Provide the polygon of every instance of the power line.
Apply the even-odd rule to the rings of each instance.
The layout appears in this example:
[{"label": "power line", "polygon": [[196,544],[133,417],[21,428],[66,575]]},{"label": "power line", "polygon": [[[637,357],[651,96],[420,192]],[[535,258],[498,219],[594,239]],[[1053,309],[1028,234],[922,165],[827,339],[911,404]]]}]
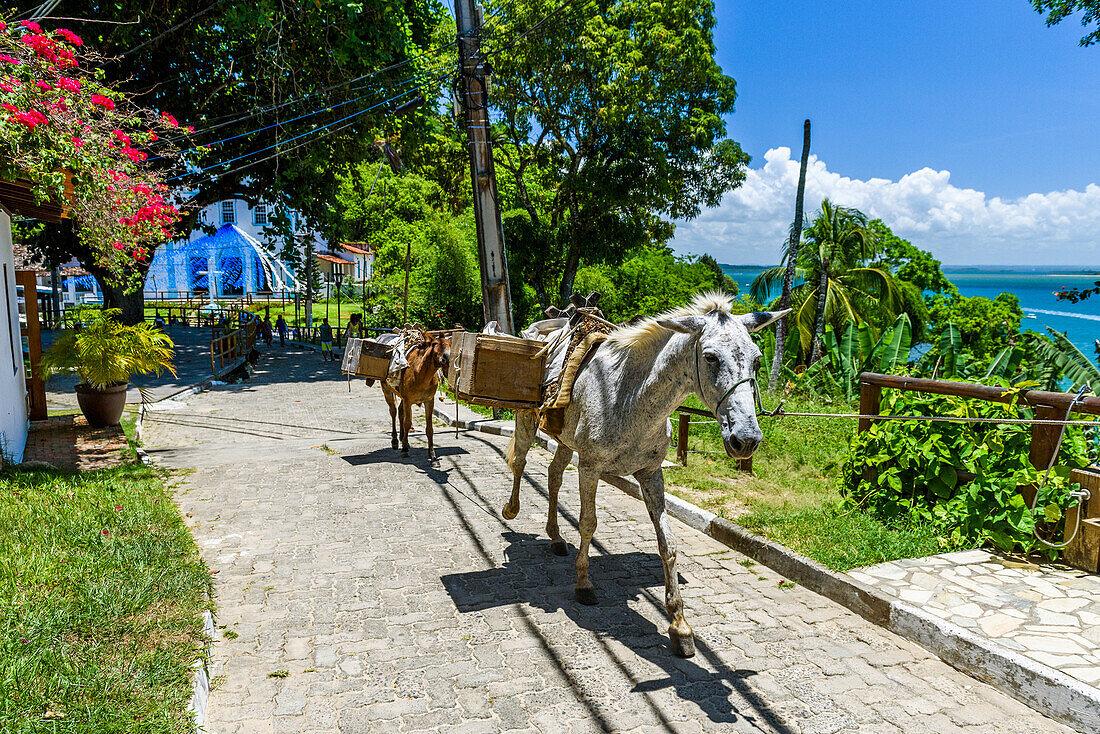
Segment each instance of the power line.
[{"label": "power line", "polygon": [[[285,140],[200,169],[196,171],[176,175],[168,179],[170,181],[201,174],[262,152],[273,149],[308,136],[313,135],[346,121],[357,117],[393,101],[436,83],[439,79],[433,79],[412,89],[407,90],[385,100],[322,126]],[[226,175],[226,172],[214,175]],[[440,79],[447,75],[440,75]],[[279,155],[287,151],[280,151]]]},{"label": "power line", "polygon": [[[422,53],[391,65],[348,80],[337,83],[311,93],[287,100],[274,105],[254,108],[247,113],[228,120],[224,119],[234,114],[211,118],[211,122],[224,120],[197,130],[196,133],[206,132],[230,125],[280,109],[295,103],[304,101],[340,88],[346,87],[387,72],[392,71],[446,47],[438,46]],[[351,87],[346,91],[353,91],[357,87]],[[361,84],[358,88],[365,86]]]},{"label": "power line", "polygon": [[185,150],[194,150],[199,148],[212,146],[258,133],[277,127],[283,126],[324,112],[333,110],[376,95],[381,92],[390,91],[438,72],[445,67],[440,66],[427,72],[387,87],[376,89],[366,94],[345,101],[319,108],[287,120],[279,121],[265,126],[207,143],[201,144]]}]

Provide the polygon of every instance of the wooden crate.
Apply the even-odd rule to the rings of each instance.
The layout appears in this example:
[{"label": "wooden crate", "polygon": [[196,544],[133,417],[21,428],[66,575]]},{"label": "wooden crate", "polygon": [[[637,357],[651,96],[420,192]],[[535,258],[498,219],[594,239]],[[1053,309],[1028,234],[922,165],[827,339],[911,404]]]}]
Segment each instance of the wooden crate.
[{"label": "wooden crate", "polygon": [[462,332],[452,335],[451,358],[448,379],[459,399],[477,405],[518,409],[532,409],[540,403],[546,355],[535,356],[546,346],[544,342],[513,337]]},{"label": "wooden crate", "polygon": [[394,347],[370,339],[350,338],[345,347],[342,364],[342,372],[370,379],[383,379],[387,377]]}]

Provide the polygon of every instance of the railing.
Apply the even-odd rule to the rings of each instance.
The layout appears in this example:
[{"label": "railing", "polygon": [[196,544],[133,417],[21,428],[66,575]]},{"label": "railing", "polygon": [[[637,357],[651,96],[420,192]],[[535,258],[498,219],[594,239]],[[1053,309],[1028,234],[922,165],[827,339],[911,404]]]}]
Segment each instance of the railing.
[{"label": "railing", "polygon": [[[859,415],[864,416],[879,415],[882,389],[890,389],[958,397],[1001,403],[1014,399],[1033,408],[1036,420],[1064,420],[1072,403],[1072,413],[1100,415],[1100,397],[1086,397],[1074,402],[1075,394],[1027,389],[1009,396],[1000,388],[970,383],[863,372],[860,376],[860,392]],[[1082,522],[1074,540],[1063,552],[1063,559],[1071,565],[1095,573],[1100,571],[1100,472],[1074,469],[1069,479],[1090,490],[1091,496],[1073,522]],[[1029,460],[1039,470],[1044,471],[1050,466],[1063,427],[1059,425],[1032,423]],[[868,431],[874,420],[871,416],[859,419],[858,432]],[[1034,499],[1036,487],[1024,486],[1021,492],[1028,504]],[[1067,516],[1066,538],[1072,536],[1075,529]]]},{"label": "railing", "polygon": [[220,325],[213,326],[210,346],[212,375],[219,375],[236,368],[245,361],[253,349],[259,333],[260,319],[256,314],[243,310],[220,313],[224,321],[226,317],[237,320],[238,327],[220,334],[224,327]]}]

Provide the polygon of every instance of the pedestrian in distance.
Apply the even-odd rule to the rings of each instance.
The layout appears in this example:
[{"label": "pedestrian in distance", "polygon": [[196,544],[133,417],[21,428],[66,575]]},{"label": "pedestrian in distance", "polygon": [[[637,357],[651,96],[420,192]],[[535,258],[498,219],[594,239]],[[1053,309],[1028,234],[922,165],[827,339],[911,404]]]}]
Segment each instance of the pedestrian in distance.
[{"label": "pedestrian in distance", "polygon": [[288,334],[288,325],[282,314],[279,314],[275,323],[275,329],[280,338],[280,347],[285,346],[285,340]]},{"label": "pedestrian in distance", "polygon": [[322,357],[323,362],[332,361],[335,359],[332,351],[333,331],[327,317],[323,321],[319,331]]},{"label": "pedestrian in distance", "polygon": [[271,346],[273,339],[273,329],[269,314],[261,323],[260,327],[262,339],[267,346]]}]

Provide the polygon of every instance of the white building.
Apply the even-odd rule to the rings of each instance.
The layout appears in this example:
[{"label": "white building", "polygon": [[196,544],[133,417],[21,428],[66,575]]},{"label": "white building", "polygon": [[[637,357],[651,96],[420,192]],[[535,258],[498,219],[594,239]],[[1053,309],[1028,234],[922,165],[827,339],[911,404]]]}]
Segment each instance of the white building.
[{"label": "white building", "polygon": [[[197,294],[209,294],[212,287],[215,298],[233,298],[256,293],[294,291],[298,281],[266,241],[265,228],[269,226],[274,213],[266,203],[250,206],[243,199],[226,199],[207,206],[199,214],[200,227],[196,228],[187,239],[164,244],[157,248],[145,285],[146,298],[174,300]],[[315,248],[322,249],[324,244],[317,235],[301,228],[297,213],[292,211],[289,215],[295,235],[307,234],[313,238]],[[214,235],[206,235],[201,225],[218,227]]]},{"label": "white building", "polygon": [[0,210],[0,286],[3,303],[0,307],[0,319],[4,320],[0,328],[0,337],[4,342],[0,347],[0,446],[1,464],[11,462],[16,463],[21,460],[27,437],[28,420],[22,339],[20,330],[19,301],[16,290],[14,258],[11,235],[11,218],[7,210]]},{"label": "white building", "polygon": [[[11,231],[11,213],[17,213],[22,216],[54,222],[60,222],[63,212],[57,205],[36,202],[27,185],[0,180],[0,341],[0,399],[0,463],[17,463],[22,460],[28,432],[28,419],[27,378],[24,355],[29,346],[21,335],[25,304],[17,286],[15,272],[15,259]],[[29,294],[32,305],[36,296]]]}]

